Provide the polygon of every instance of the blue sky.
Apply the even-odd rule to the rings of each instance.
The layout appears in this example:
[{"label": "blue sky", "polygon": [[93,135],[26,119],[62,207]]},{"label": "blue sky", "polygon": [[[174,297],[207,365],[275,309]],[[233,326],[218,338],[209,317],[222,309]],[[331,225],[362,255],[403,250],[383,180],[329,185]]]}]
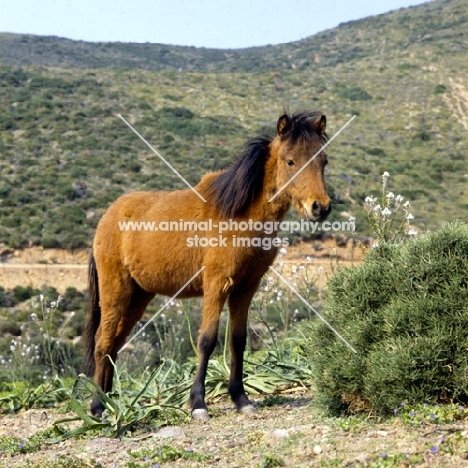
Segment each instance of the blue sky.
[{"label": "blue sky", "polygon": [[336,26],[340,23],[423,3],[421,0],[389,0],[378,2],[374,0],[332,0],[328,1],[302,0],[238,0],[234,1],[210,0],[59,0],[0,0],[0,31],[58,36],[89,41],[148,42],[202,47],[237,48],[295,41]]}]

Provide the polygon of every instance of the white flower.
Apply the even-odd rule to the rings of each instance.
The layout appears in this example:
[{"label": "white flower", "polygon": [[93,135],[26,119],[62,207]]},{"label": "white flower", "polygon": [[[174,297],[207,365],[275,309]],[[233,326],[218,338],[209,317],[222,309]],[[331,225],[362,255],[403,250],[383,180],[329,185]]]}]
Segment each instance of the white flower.
[{"label": "white flower", "polygon": [[410,202],[408,201],[406,201],[403,206],[405,207],[403,208],[408,208],[410,206]]},{"label": "white flower", "polygon": [[408,235],[416,235],[418,234],[417,231],[413,230],[415,229],[411,229],[408,231]]},{"label": "white flower", "polygon": [[371,207],[372,207],[377,200],[377,198],[374,198],[370,196],[371,197],[366,197],[365,201],[366,205],[367,205]]},{"label": "white flower", "polygon": [[11,351],[14,352],[16,348],[14,347],[16,346],[11,345],[10,348]]},{"label": "white flower", "polygon": [[386,198],[391,199],[395,197],[395,196],[393,192],[389,192],[386,196]]},{"label": "white flower", "polygon": [[71,312],[70,313],[70,317],[73,317],[75,314],[75,312],[73,311]]},{"label": "white flower", "polygon": [[402,203],[401,202],[403,201],[404,197],[400,195],[397,195],[396,198],[396,202]]},{"label": "white flower", "polygon": [[390,216],[392,212],[391,211],[390,209],[386,208],[382,211],[382,215],[385,216]]},{"label": "white flower", "polygon": [[56,305],[56,302],[54,301],[53,300],[50,304],[53,309]]},{"label": "white flower", "polygon": [[378,247],[378,243],[373,243],[372,246],[372,248],[374,248]]},{"label": "white flower", "polygon": [[354,223],[356,218],[352,216],[350,216],[348,220],[349,222]]},{"label": "white flower", "polygon": [[386,179],[391,175],[386,171],[382,174],[382,176],[385,180]]},{"label": "white flower", "polygon": [[407,220],[414,219],[414,216],[410,213],[408,213],[406,217]]},{"label": "white flower", "polygon": [[374,207],[374,211],[378,212],[378,213],[382,211],[382,209],[380,205],[381,204],[377,205]]},{"label": "white flower", "polygon": [[37,316],[37,315],[36,313],[32,313],[30,316],[33,321],[36,320]]},{"label": "white flower", "polygon": [[44,298],[44,297],[41,293],[40,295],[40,301],[43,302]]},{"label": "white flower", "polygon": [[286,255],[287,253],[287,251],[284,247],[280,249],[280,254],[282,255]]}]

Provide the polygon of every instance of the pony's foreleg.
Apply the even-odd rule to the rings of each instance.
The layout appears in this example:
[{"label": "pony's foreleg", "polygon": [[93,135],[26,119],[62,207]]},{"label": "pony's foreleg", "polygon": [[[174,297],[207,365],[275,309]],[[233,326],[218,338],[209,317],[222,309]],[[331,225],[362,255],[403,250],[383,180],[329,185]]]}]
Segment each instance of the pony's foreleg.
[{"label": "pony's foreleg", "polygon": [[259,281],[252,284],[239,286],[231,293],[229,298],[230,328],[231,371],[228,389],[232,399],[238,411],[248,414],[255,414],[257,411],[252,404],[245,393],[242,377],[243,377],[243,356],[246,344],[247,336],[247,320],[250,303],[259,285]]},{"label": "pony's foreleg", "polygon": [[[190,398],[190,403],[192,410],[192,415],[195,419],[204,420],[208,420],[209,416],[205,400],[205,381],[209,359],[216,346],[218,333],[219,319],[221,311],[227,295],[226,293],[220,293],[219,288],[216,292],[210,293],[210,291],[205,290],[202,322],[198,342],[199,361],[197,373],[191,389]],[[212,285],[211,290],[215,289]]]}]

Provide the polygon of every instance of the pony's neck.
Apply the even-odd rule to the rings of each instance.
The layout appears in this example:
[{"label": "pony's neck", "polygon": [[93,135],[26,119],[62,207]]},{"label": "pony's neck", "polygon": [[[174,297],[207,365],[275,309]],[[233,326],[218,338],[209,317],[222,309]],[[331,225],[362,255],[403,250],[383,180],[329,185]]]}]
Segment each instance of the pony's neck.
[{"label": "pony's neck", "polygon": [[251,211],[252,215],[258,216],[260,218],[266,220],[281,221],[285,216],[291,205],[291,198],[284,190],[270,202],[268,201],[282,188],[277,186],[277,159],[276,155],[270,153],[265,164],[265,171],[264,175],[263,188],[257,202],[252,205]]}]

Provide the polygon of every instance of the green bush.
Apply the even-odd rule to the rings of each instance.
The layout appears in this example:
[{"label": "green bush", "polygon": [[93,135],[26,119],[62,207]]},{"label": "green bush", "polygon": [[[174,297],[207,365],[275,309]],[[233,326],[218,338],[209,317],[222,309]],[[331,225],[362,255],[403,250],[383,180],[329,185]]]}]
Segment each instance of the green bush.
[{"label": "green bush", "polygon": [[411,404],[424,403],[436,404],[456,400],[464,402],[468,401],[468,354],[466,350],[468,335],[468,224],[458,221],[401,244],[384,242],[370,251],[359,266],[352,268],[340,268],[330,280],[323,315],[358,353],[353,353],[323,322],[316,320],[307,324],[305,353],[314,364],[314,376],[320,402],[332,413],[363,411],[382,414],[391,413],[403,400]]},{"label": "green bush", "polygon": [[40,291],[29,286],[25,287],[21,286],[17,286],[13,289],[14,299],[15,303],[20,303],[25,301],[36,295],[38,295]]},{"label": "green bush", "polygon": [[366,91],[360,87],[356,86],[357,87],[345,87],[341,88],[338,92],[338,96],[344,99],[347,99],[351,101],[362,101],[371,100],[372,96]]}]

